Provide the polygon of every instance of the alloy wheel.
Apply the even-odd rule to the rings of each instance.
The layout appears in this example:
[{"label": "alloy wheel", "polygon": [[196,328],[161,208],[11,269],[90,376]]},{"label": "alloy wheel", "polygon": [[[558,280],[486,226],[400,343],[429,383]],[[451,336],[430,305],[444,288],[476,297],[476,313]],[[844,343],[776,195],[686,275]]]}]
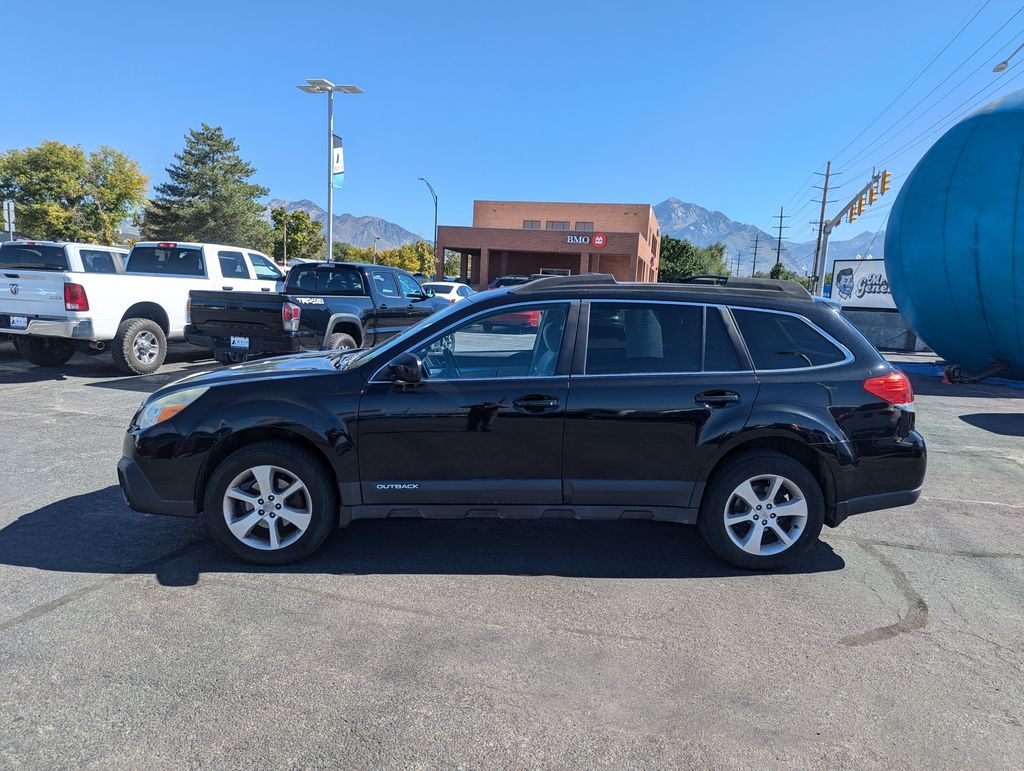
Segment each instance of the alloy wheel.
[{"label": "alloy wheel", "polygon": [[136,359],[143,364],[149,365],[156,360],[159,350],[159,343],[155,334],[146,330],[138,332],[133,342],[133,349]]},{"label": "alloy wheel", "polygon": [[312,504],[306,485],[293,473],[279,466],[261,465],[247,469],[236,476],[228,486],[223,498],[223,514],[229,531],[240,541],[246,545],[259,550],[276,550],[285,548],[299,540],[309,527],[312,519]]},{"label": "alloy wheel", "polygon": [[726,531],[732,543],[747,553],[757,556],[768,556],[781,553],[797,542],[806,528],[808,513],[807,503],[799,487],[788,478],[775,474],[766,474],[749,478],[734,489],[727,500],[723,514]]}]

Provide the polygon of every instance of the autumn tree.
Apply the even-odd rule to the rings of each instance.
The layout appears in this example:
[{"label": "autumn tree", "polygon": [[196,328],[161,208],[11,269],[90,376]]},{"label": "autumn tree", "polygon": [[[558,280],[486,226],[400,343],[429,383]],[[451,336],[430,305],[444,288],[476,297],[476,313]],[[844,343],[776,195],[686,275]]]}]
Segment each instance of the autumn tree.
[{"label": "autumn tree", "polygon": [[75,241],[108,244],[116,243],[119,224],[137,213],[144,204],[148,179],[135,161],[122,152],[103,146],[87,154],[80,146],[71,146],[55,141],[45,141],[37,147],[11,150],[0,154],[0,198],[15,200],[18,229],[37,239]]},{"label": "autumn tree", "polygon": [[[310,217],[305,211],[299,210],[289,212],[282,208],[271,210],[271,219],[273,227],[273,257],[279,261],[283,260],[286,251],[288,259],[311,259],[318,260],[323,258],[326,239],[322,232],[322,225]],[[283,249],[287,235],[287,250]]]}]

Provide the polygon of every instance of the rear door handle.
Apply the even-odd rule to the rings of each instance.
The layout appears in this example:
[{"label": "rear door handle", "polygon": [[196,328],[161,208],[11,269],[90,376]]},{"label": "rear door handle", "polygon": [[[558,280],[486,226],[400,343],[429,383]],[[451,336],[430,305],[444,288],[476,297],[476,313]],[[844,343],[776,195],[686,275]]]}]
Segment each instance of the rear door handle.
[{"label": "rear door handle", "polygon": [[269,288],[265,287],[260,291],[266,292],[270,292],[272,290]]},{"label": "rear door handle", "polygon": [[383,303],[379,305],[379,309],[386,310],[384,309],[388,309],[388,305]]},{"label": "rear door handle", "polygon": [[226,291],[230,291],[234,289],[233,288],[232,286],[222,286],[222,290]]},{"label": "rear door handle", "polygon": [[730,404],[734,404],[740,402],[740,394],[729,391],[707,391],[696,395],[693,400],[700,404],[704,404],[710,406],[726,406]]},{"label": "rear door handle", "polygon": [[514,407],[520,410],[530,412],[544,412],[553,410],[558,408],[560,404],[559,399],[554,397],[541,395],[530,395],[515,399],[512,403]]}]

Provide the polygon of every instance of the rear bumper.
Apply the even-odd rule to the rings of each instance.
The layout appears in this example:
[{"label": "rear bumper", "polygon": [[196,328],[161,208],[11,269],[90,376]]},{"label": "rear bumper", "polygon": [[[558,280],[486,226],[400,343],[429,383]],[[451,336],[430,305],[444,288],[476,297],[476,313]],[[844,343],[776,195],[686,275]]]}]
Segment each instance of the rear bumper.
[{"label": "rear bumper", "polygon": [[231,347],[230,342],[231,335],[213,334],[204,332],[191,325],[187,325],[185,329],[185,336],[189,343],[216,352],[244,355],[249,354],[276,353],[296,353],[302,350],[301,342],[304,336],[300,333],[282,333],[281,337],[271,337],[247,336],[249,340],[249,347],[244,349]]},{"label": "rear bumper", "polygon": [[0,317],[0,333],[23,336],[39,336],[89,340],[95,339],[93,320],[88,318],[71,320],[61,319],[29,318],[28,327],[23,329],[10,327],[10,316],[19,314],[5,314]]},{"label": "rear bumper", "polygon": [[132,458],[122,457],[117,466],[118,478],[123,497],[130,508],[141,513],[192,517],[196,515],[195,507],[192,500],[170,500],[162,498],[157,494],[137,463]]}]

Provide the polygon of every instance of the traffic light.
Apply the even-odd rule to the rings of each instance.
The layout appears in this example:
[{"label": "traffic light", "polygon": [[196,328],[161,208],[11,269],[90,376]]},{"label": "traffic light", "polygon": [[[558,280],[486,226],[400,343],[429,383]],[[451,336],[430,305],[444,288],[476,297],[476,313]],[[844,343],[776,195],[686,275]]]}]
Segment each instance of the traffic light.
[{"label": "traffic light", "polygon": [[856,205],[857,216],[862,216],[865,205],[865,195],[861,194],[858,198]]},{"label": "traffic light", "polygon": [[855,205],[851,205],[848,211],[848,222],[850,223],[854,222],[857,218],[856,207]]},{"label": "traffic light", "polygon": [[868,196],[867,201],[868,205],[873,205],[877,199],[878,195],[877,190],[877,183],[872,184],[868,191]]},{"label": "traffic light", "polygon": [[890,189],[892,176],[890,172],[886,171],[883,171],[881,176],[880,187],[880,194],[884,194]]}]

